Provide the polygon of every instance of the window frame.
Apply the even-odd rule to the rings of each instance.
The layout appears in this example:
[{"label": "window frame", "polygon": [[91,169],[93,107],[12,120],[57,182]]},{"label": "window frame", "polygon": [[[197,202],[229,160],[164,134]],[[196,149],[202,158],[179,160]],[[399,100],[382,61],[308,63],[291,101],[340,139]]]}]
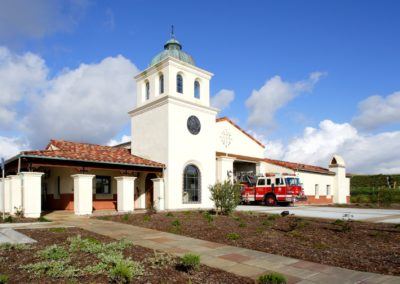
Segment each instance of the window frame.
[{"label": "window frame", "polygon": [[[112,193],[112,183],[111,176],[97,175],[95,177],[95,194],[98,195],[111,195]],[[104,183],[102,184],[103,190],[103,192],[98,192],[98,179],[101,179],[108,180],[109,192],[107,193],[104,192]]]},{"label": "window frame", "polygon": [[150,83],[151,82],[147,81],[145,83],[145,99],[146,101],[150,99]]},{"label": "window frame", "polygon": [[319,199],[320,195],[319,188],[319,184],[315,184],[315,192],[314,193],[315,199]]},{"label": "window frame", "polygon": [[160,95],[164,93],[164,76],[165,75],[161,74],[159,76],[159,93]]},{"label": "window frame", "polygon": [[[183,172],[182,196],[182,203],[185,204],[200,204],[201,202],[201,194],[202,190],[201,185],[201,173],[200,169],[196,165],[191,163],[185,166]],[[189,198],[190,191],[193,191],[192,189],[188,188],[188,179],[191,178],[187,176],[187,170],[191,167],[192,167],[196,169],[197,173],[197,178],[196,176],[197,184],[197,188],[194,190],[197,190],[197,200],[195,201],[189,199]],[[185,201],[185,193],[189,194],[188,195],[188,199],[189,200]],[[192,193],[193,196],[193,192]]]},{"label": "window frame", "polygon": [[183,94],[184,83],[183,82],[183,78],[182,74],[178,73],[176,77],[176,92],[182,94]]},{"label": "window frame", "polygon": [[194,85],[194,98],[199,99],[201,98],[200,93],[201,90],[200,83],[198,80],[195,80]]}]

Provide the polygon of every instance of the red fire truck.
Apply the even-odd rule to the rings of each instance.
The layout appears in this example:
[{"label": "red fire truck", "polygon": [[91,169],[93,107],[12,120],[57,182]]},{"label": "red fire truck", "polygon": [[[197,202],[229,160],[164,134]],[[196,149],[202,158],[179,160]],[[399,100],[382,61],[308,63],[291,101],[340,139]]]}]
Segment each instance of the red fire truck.
[{"label": "red fire truck", "polygon": [[302,186],[298,177],[291,174],[267,174],[264,176],[243,175],[238,178],[238,182],[242,184],[241,192],[242,202],[246,204],[253,203],[261,203],[267,206],[276,206],[278,203],[288,205],[298,200],[302,200],[306,199]]}]

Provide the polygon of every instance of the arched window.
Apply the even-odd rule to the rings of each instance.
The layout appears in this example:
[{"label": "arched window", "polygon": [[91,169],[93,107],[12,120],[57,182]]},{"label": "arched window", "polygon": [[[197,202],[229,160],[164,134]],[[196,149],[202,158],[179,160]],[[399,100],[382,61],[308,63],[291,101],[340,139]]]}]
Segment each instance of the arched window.
[{"label": "arched window", "polygon": [[200,83],[196,80],[194,83],[194,97],[200,99]]},{"label": "arched window", "polygon": [[164,92],[164,77],[162,73],[159,77],[159,94],[163,94]]},{"label": "arched window", "polygon": [[183,80],[182,75],[178,74],[177,77],[176,81],[177,87],[177,92],[179,93],[183,93]]},{"label": "arched window", "polygon": [[183,177],[184,177],[183,186],[183,203],[199,203],[200,201],[201,183],[201,177],[199,169],[195,166],[195,165],[191,164],[187,166],[186,166],[184,170]]},{"label": "arched window", "polygon": [[148,81],[147,80],[145,87],[146,100],[149,100],[150,96],[150,85]]}]

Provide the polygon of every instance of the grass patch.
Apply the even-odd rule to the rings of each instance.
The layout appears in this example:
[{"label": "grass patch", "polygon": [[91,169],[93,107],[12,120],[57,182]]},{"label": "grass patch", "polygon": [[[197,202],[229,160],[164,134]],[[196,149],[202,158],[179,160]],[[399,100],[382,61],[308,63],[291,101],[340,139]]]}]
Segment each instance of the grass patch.
[{"label": "grass patch", "polygon": [[257,278],[257,283],[262,284],[286,284],[287,282],[286,277],[279,273],[272,272],[274,273],[270,273],[263,275],[259,276],[258,280]]},{"label": "grass patch", "polygon": [[129,283],[131,282],[133,278],[144,274],[144,267],[138,262],[133,261],[130,259],[122,259],[116,263],[114,267],[112,267],[110,271],[109,276],[112,282],[117,283]]},{"label": "grass patch", "polygon": [[180,267],[186,271],[198,270],[200,266],[200,256],[195,254],[187,253],[180,259]]},{"label": "grass patch", "polygon": [[240,235],[236,233],[228,233],[226,236],[228,240],[238,240],[240,237]]}]

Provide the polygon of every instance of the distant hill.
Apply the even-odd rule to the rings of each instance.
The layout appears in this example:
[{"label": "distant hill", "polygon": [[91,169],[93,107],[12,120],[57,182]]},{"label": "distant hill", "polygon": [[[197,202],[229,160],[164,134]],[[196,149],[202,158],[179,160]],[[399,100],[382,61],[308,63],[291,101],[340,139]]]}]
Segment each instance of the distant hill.
[{"label": "distant hill", "polygon": [[387,177],[390,177],[390,183],[393,188],[393,186],[396,181],[396,188],[399,188],[400,184],[400,174],[394,175],[386,175],[380,174],[378,175],[356,175],[352,176],[350,182],[351,188],[372,187],[386,187],[387,185]]}]

